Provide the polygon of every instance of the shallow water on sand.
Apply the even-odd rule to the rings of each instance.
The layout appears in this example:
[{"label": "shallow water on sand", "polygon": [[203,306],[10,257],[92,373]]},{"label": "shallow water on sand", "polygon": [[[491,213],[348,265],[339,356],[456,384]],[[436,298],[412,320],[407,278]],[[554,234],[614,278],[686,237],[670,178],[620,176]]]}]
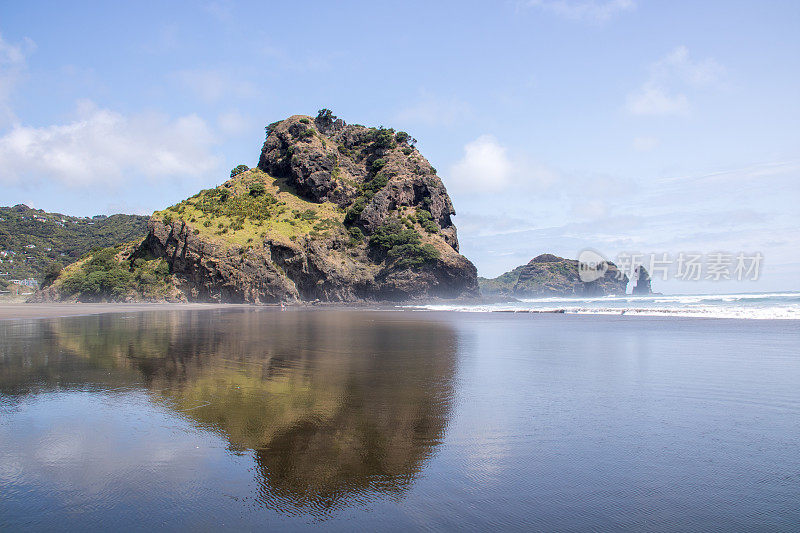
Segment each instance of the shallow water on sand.
[{"label": "shallow water on sand", "polygon": [[311,529],[365,530],[450,529],[585,530],[590,528],[641,530],[751,529],[796,530],[800,517],[800,327],[793,321],[386,311],[238,309],[162,311],[0,322],[0,530],[120,530]]}]

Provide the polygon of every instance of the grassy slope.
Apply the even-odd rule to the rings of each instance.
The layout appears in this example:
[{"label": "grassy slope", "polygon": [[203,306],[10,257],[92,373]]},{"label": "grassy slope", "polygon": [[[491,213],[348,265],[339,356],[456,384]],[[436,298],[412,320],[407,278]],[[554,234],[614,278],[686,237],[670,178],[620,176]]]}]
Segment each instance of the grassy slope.
[{"label": "grassy slope", "polygon": [[[282,179],[275,179],[258,169],[251,169],[230,179],[226,184],[199,193],[167,209],[155,212],[152,216],[164,220],[183,220],[197,233],[205,238],[239,246],[243,246],[267,238],[277,241],[293,241],[304,235],[324,235],[332,229],[343,227],[344,211],[330,201],[320,204],[301,199]],[[266,194],[254,198],[250,193],[250,188],[257,183],[263,184]],[[227,191],[230,196],[224,203],[219,201],[220,191]]]}]

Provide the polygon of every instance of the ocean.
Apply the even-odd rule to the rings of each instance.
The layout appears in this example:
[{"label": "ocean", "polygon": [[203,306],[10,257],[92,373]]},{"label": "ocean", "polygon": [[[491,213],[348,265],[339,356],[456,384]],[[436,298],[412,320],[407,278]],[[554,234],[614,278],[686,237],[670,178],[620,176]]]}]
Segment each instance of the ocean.
[{"label": "ocean", "polygon": [[526,299],[510,302],[497,302],[489,304],[436,304],[407,306],[411,308],[444,311],[491,312],[567,313],[572,314],[663,316],[706,318],[775,319],[800,320],[800,292],[774,292],[766,293],[710,294],[687,295],[611,296],[586,298],[550,297]]}]

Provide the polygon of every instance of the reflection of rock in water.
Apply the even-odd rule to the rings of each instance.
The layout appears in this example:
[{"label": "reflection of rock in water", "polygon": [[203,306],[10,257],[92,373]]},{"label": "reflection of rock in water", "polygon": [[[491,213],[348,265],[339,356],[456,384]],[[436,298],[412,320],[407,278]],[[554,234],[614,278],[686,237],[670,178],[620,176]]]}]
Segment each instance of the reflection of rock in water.
[{"label": "reflection of rock in water", "polygon": [[408,487],[436,444],[442,439],[449,414],[455,368],[456,335],[450,325],[402,313],[367,313],[347,311],[267,312],[195,313],[147,313],[124,319],[118,316],[92,317],[55,321],[46,337],[57,340],[55,352],[71,351],[73,361],[103,369],[113,368],[131,384],[144,382],[156,399],[203,427],[222,432],[235,450],[252,449],[260,472],[262,504],[281,511],[301,510],[316,514],[388,494],[398,494]]}]

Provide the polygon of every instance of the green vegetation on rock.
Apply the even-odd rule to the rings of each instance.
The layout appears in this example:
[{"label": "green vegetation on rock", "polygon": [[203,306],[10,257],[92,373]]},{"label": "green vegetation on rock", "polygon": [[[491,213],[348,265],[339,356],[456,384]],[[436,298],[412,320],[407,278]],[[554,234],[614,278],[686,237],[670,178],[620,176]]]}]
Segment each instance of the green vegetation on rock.
[{"label": "green vegetation on rock", "polygon": [[431,213],[425,209],[417,208],[416,211],[416,221],[429,233],[438,233],[439,229],[435,222],[433,221]]},{"label": "green vegetation on rock", "polygon": [[317,203],[304,200],[283,180],[275,179],[256,168],[243,172],[219,187],[204,190],[185,200],[153,215],[167,225],[188,224],[196,234],[236,245],[249,245],[257,240],[272,239],[276,240],[295,239],[313,232],[319,220],[328,220],[323,231],[342,226],[344,212],[331,202]]},{"label": "green vegetation on rock", "polygon": [[584,282],[580,279],[577,260],[566,259],[550,254],[542,254],[532,259],[528,264],[520,266],[493,279],[478,278],[481,291],[484,295],[526,297],[625,294],[628,277],[619,275],[619,271],[613,263],[608,263],[608,268],[603,277],[591,282]]},{"label": "green vegetation on rock", "polygon": [[58,290],[65,297],[75,297],[81,301],[123,301],[129,299],[158,300],[167,297],[172,287],[168,264],[162,258],[132,258],[132,246],[105,248],[89,254],[82,260],[68,267],[61,279],[56,282]]},{"label": "green vegetation on rock", "polygon": [[370,238],[370,244],[385,251],[387,256],[395,261],[395,265],[403,268],[417,266],[439,258],[439,252],[430,244],[421,244],[421,237],[415,230],[404,227],[399,220],[394,219],[379,227]]}]

